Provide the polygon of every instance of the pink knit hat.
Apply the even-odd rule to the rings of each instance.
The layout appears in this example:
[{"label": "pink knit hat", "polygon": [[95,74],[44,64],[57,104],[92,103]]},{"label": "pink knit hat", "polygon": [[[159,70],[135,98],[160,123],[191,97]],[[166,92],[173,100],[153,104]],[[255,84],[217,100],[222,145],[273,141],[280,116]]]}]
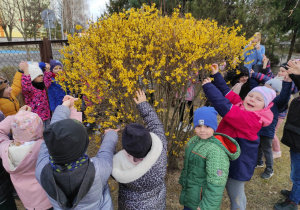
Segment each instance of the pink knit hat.
[{"label": "pink knit hat", "polygon": [[35,113],[23,110],[20,110],[13,118],[13,120],[11,124],[12,128],[12,132],[14,141],[22,143],[35,140],[42,138],[43,138],[43,130],[44,130],[43,126],[43,122],[39,116]]},{"label": "pink knit hat", "polygon": [[252,92],[256,92],[254,91],[261,93],[264,99],[265,105],[265,107],[264,108],[268,106],[274,99],[276,97],[276,93],[273,89],[265,87],[266,86],[258,86],[260,87],[256,87],[251,90],[248,94]]}]

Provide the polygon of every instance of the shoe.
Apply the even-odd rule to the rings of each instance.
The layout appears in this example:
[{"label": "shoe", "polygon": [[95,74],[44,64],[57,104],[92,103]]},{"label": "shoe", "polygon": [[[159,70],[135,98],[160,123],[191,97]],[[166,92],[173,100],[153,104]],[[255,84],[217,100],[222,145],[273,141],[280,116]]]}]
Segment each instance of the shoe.
[{"label": "shoe", "polygon": [[277,152],[273,152],[275,151],[271,152],[273,153],[273,159],[280,158],[281,156],[281,151]]},{"label": "shoe", "polygon": [[280,191],[281,195],[288,197],[289,197],[289,195],[291,191],[287,190],[282,190]]},{"label": "shoe", "polygon": [[272,177],[274,173],[273,170],[271,173],[269,172],[264,171],[261,175],[261,178],[266,179],[268,179]]},{"label": "shoe", "polygon": [[191,124],[187,125],[183,130],[183,132],[188,132],[192,130],[192,128]]},{"label": "shoe", "polygon": [[264,163],[258,164],[260,163],[258,163],[255,168],[260,168],[264,167]]},{"label": "shoe", "polygon": [[274,206],[274,210],[296,210],[298,209],[297,204],[288,198],[283,202],[282,203],[278,203],[275,205]]}]

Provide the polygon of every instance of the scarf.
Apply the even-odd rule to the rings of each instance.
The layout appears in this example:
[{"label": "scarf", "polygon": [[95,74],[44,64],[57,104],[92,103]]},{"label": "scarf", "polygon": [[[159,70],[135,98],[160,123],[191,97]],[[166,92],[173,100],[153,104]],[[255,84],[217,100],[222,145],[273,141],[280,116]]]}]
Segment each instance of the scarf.
[{"label": "scarf", "polygon": [[45,86],[44,82],[36,82],[32,81],[32,85],[36,88],[42,90],[46,89],[45,88]]},{"label": "scarf", "polygon": [[49,158],[50,164],[53,169],[57,172],[59,172],[72,171],[78,168],[84,164],[84,163],[88,161],[89,157],[87,154],[85,154],[79,158],[75,161],[71,163],[62,165],[56,164],[55,164],[51,155]]}]

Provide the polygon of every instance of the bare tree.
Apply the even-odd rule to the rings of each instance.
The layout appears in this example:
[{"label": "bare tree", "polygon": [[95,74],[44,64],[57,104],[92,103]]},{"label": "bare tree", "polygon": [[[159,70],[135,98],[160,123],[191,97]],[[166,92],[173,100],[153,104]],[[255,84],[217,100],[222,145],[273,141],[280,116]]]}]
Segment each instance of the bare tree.
[{"label": "bare tree", "polygon": [[17,13],[18,19],[15,24],[16,28],[19,30],[23,37],[26,42],[28,38],[28,37],[32,35],[36,40],[37,31],[39,30],[40,26],[43,22],[40,15],[42,10],[46,8],[49,4],[49,0],[14,0],[15,8],[15,12]]},{"label": "bare tree", "polygon": [[10,0],[1,0],[0,3],[0,25],[3,29],[8,41],[12,41],[12,31],[16,21],[15,8],[15,4]]}]

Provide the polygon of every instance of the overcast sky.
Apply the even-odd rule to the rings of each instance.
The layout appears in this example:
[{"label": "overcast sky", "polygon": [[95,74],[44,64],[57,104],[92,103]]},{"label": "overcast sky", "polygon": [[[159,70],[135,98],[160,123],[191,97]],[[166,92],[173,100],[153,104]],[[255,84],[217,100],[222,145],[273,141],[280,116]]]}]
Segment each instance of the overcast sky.
[{"label": "overcast sky", "polygon": [[91,14],[93,16],[94,20],[95,18],[100,16],[104,12],[106,7],[105,4],[109,2],[109,0],[90,0],[86,1],[88,2]]}]

